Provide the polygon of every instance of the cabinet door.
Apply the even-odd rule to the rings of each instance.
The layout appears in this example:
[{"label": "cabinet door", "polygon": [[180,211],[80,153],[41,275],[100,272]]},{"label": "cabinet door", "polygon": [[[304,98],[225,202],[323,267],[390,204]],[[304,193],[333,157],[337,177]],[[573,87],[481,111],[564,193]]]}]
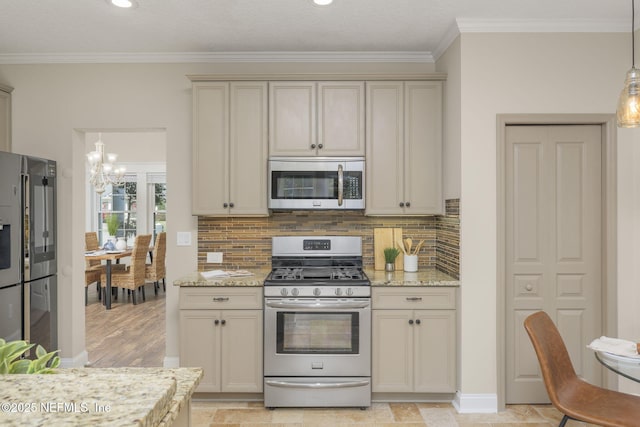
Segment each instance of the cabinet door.
[{"label": "cabinet door", "polygon": [[316,84],[312,82],[270,82],[269,107],[269,150],[270,156],[315,156],[317,140],[316,135]]},{"label": "cabinet door", "polygon": [[364,82],[318,82],[318,136],[317,155],[322,156],[365,156],[365,121]]},{"label": "cabinet door", "polygon": [[262,310],[228,310],[222,312],[222,344],[221,365],[222,377],[221,392],[263,392],[263,367]]},{"label": "cabinet door", "polygon": [[0,86],[0,151],[11,152],[11,96],[10,91],[6,91]]},{"label": "cabinet door", "polygon": [[229,131],[229,84],[222,82],[207,82],[193,84],[193,133],[192,160],[193,164],[192,179],[192,214],[197,215],[216,215],[228,213],[228,208],[223,206],[229,199],[228,167],[229,157],[228,151]]},{"label": "cabinet door", "polygon": [[412,317],[412,310],[372,310],[372,392],[413,392],[413,330],[409,322]]},{"label": "cabinet door", "polygon": [[442,214],[441,168],[442,122],[442,82],[427,82],[405,82],[405,90],[404,127],[405,131],[404,142],[404,192],[405,214]]},{"label": "cabinet door", "polygon": [[229,211],[230,215],[268,215],[267,200],[267,159],[268,155],[267,132],[267,82],[238,82],[230,84],[230,134],[229,157],[230,189],[228,203],[230,207]]},{"label": "cabinet door", "polygon": [[214,310],[180,310],[180,366],[185,367],[202,367],[204,371],[202,379],[196,391],[201,392],[220,392],[220,347],[221,343],[220,334],[221,326],[214,324],[216,320],[220,321],[220,311]]},{"label": "cabinet door", "polygon": [[404,202],[403,191],[403,161],[403,82],[367,82],[366,86],[367,90],[366,175],[366,213],[373,215],[395,215],[403,213],[403,208],[399,204]]},{"label": "cabinet door", "polygon": [[455,374],[456,368],[456,362],[455,341],[456,333],[455,310],[416,310],[413,317],[414,321],[413,329],[414,333],[414,392],[455,392],[456,386]]}]

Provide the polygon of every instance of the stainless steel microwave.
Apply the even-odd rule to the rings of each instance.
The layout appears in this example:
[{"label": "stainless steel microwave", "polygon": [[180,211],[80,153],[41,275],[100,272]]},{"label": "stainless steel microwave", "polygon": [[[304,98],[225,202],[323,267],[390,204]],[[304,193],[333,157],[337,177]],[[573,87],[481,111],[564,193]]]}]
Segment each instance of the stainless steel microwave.
[{"label": "stainless steel microwave", "polygon": [[268,189],[269,193],[268,204],[269,209],[281,210],[300,209],[304,210],[325,209],[349,209],[356,210],[365,208],[365,191],[364,176],[365,162],[363,157],[336,158],[332,157],[271,157],[269,161],[269,172]]}]

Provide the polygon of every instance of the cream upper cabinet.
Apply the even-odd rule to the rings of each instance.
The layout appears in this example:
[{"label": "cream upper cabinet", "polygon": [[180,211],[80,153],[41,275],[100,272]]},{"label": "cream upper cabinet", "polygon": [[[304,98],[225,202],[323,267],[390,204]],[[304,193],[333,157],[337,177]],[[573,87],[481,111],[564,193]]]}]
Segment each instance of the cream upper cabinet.
[{"label": "cream upper cabinet", "polygon": [[203,367],[204,374],[197,391],[202,392],[255,393],[262,392],[263,386],[262,354],[263,350],[263,332],[262,289],[255,287],[248,288],[230,287],[225,288],[183,287],[180,291],[180,365],[186,367]]},{"label": "cream upper cabinet", "polygon": [[323,156],[364,156],[365,152],[365,91],[364,82],[318,82],[318,137],[317,154]]},{"label": "cream upper cabinet", "polygon": [[397,288],[375,287],[372,292],[372,391],[379,393],[387,392],[436,393],[454,393],[456,386],[456,288]]},{"label": "cream upper cabinet", "polygon": [[267,201],[267,158],[268,154],[267,131],[267,82],[199,82],[193,84],[193,155],[192,210],[193,215],[232,216],[268,216]]},{"label": "cream upper cabinet", "polygon": [[442,82],[436,81],[382,82],[367,82],[367,129],[366,164],[367,190],[366,215],[429,215],[442,213],[441,167],[442,131]]},{"label": "cream upper cabinet", "polygon": [[363,156],[365,151],[365,130],[364,121],[365,115],[364,82],[352,82],[270,82],[269,126],[270,124],[269,150],[271,156]]},{"label": "cream upper cabinet", "polygon": [[0,85],[0,151],[5,151],[10,152],[12,147],[11,146],[11,93],[13,89],[8,86]]}]

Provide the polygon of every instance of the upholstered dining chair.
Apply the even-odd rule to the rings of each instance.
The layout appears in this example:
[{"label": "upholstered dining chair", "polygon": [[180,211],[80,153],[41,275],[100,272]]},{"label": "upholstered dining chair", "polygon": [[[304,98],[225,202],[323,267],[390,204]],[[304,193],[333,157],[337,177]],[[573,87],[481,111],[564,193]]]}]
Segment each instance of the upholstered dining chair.
[{"label": "upholstered dining chair", "polygon": [[152,259],[151,264],[146,264],[145,279],[154,281],[154,293],[157,295],[159,288],[159,281],[162,280],[163,291],[166,291],[166,284],[165,280],[166,272],[165,266],[166,248],[166,232],[161,232],[157,234],[155,241],[151,259]]},{"label": "upholstered dining chair", "polygon": [[524,326],[534,347],[539,363],[547,392],[552,404],[564,415],[558,427],[563,427],[569,419],[585,422],[607,427],[634,427],[640,425],[640,397],[599,387],[586,382],[577,376],[562,337],[550,317],[542,310],[527,317],[524,322]]},{"label": "upholstered dining chair", "polygon": [[[99,260],[85,259],[85,306],[88,302],[88,286],[93,283],[96,283],[98,298],[101,299],[101,273],[104,268]],[[85,232],[85,251],[94,251],[99,249],[98,237],[96,232]]]},{"label": "upholstered dining chair", "polygon": [[[146,257],[148,252],[151,239],[151,234],[145,235],[137,235],[131,255],[131,263],[124,268],[116,269],[112,269],[111,274],[111,285],[115,288],[121,288],[131,290],[132,299],[133,305],[137,304],[136,293],[136,288],[142,288],[142,296],[144,302],[145,298],[144,286],[145,284],[145,269]],[[102,290],[106,289],[106,271],[101,274]]]}]

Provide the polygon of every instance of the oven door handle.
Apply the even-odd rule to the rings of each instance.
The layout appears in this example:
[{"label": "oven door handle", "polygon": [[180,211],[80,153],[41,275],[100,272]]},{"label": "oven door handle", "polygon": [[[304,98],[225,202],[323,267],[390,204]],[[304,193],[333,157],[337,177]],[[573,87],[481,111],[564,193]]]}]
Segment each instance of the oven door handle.
[{"label": "oven door handle", "polygon": [[270,386],[284,388],[314,389],[324,389],[347,388],[368,386],[371,382],[369,380],[349,381],[342,382],[322,383],[302,383],[270,380],[266,380],[265,384]]},{"label": "oven door handle", "polygon": [[317,309],[356,309],[369,307],[370,303],[369,301],[353,302],[341,302],[337,303],[321,302],[294,302],[272,301],[265,301],[265,306],[273,308],[300,309],[310,309],[308,308]]}]

